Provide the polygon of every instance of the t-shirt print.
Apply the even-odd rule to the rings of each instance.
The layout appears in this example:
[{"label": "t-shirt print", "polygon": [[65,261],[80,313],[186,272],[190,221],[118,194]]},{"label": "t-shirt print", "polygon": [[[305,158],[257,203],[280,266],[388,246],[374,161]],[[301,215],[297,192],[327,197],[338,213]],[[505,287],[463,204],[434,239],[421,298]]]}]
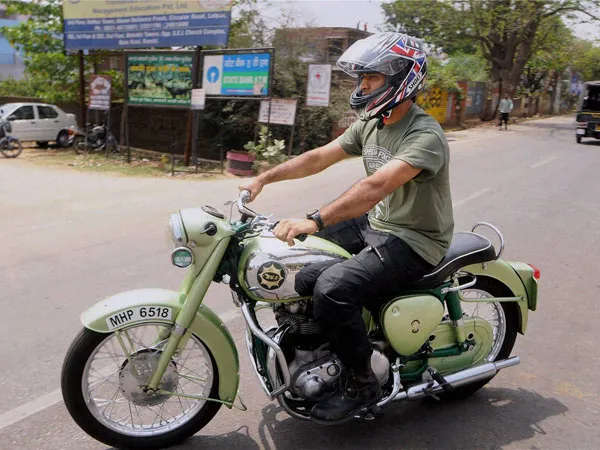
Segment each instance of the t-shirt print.
[{"label": "t-shirt print", "polygon": [[369,175],[370,175],[392,159],[392,153],[387,149],[383,147],[379,146],[375,144],[366,144],[363,148],[363,157],[365,166]]}]

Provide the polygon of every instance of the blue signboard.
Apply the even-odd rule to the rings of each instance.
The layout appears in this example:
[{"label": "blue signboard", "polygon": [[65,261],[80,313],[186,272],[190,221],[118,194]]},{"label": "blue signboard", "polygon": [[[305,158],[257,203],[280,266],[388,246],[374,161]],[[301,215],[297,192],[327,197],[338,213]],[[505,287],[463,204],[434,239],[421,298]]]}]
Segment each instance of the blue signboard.
[{"label": "blue signboard", "polygon": [[65,0],[63,4],[65,45],[67,50],[139,48],[183,46],[218,45],[227,45],[231,13],[232,0],[200,0],[196,1],[132,0],[123,1],[107,0],[91,0],[83,1]]},{"label": "blue signboard", "polygon": [[269,80],[271,60],[271,53],[237,53],[214,55],[208,55],[204,57],[203,87],[209,96],[269,96]]}]

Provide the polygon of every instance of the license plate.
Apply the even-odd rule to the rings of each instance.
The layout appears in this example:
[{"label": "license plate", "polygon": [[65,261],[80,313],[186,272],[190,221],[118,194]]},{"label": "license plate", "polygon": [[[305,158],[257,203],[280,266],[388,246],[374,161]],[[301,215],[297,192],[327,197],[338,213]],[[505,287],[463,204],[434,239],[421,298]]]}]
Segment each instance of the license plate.
[{"label": "license plate", "polygon": [[585,129],[577,129],[576,132],[577,135],[584,135],[585,133]]},{"label": "license plate", "polygon": [[120,327],[128,323],[143,320],[154,319],[167,320],[171,320],[172,316],[172,308],[168,307],[154,306],[144,306],[140,307],[136,307],[125,310],[115,314],[107,318],[106,321],[109,331],[119,327]]}]

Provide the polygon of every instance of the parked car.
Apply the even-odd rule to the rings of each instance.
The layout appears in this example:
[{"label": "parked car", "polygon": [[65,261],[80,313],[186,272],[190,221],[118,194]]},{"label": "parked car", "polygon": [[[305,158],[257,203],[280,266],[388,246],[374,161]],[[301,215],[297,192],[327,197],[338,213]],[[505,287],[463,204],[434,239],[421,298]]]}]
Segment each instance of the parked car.
[{"label": "parked car", "polygon": [[55,105],[39,103],[8,103],[0,106],[0,117],[10,121],[12,126],[12,135],[22,141],[34,141],[39,146],[43,147],[48,145],[52,141],[61,147],[67,147],[69,144],[69,136],[68,131],[69,127],[77,126],[76,119],[74,114],[67,114]]}]

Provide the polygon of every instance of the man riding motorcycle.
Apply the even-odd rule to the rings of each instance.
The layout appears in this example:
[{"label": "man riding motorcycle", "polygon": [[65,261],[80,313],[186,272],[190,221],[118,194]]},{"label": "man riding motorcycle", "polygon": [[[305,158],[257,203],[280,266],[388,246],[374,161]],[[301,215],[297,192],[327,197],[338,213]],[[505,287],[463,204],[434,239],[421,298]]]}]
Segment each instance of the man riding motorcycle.
[{"label": "man riding motorcycle", "polygon": [[361,116],[342,136],[324,146],[305,153],[262,174],[240,188],[250,191],[252,200],[270,183],[313,175],[350,156],[362,155],[367,177],[359,181],[333,202],[308,213],[305,219],[283,219],[273,230],[276,237],[293,245],[296,235],[318,233],[356,256],[338,263],[306,271],[297,281],[300,289],[312,289],[316,318],[326,333],[332,350],[348,370],[346,382],[336,394],[326,398],[313,407],[310,418],[320,423],[340,423],[352,419],[357,412],[376,403],[380,396],[380,385],[371,368],[371,347],[362,315],[363,306],[375,310],[401,286],[419,279],[441,261],[450,245],[454,226],[449,177],[449,148],[440,125],[414,103],[416,95],[423,89],[427,72],[427,60],[422,40],[398,33],[380,33],[356,42],[336,62],[341,69],[359,81],[349,103]]}]

